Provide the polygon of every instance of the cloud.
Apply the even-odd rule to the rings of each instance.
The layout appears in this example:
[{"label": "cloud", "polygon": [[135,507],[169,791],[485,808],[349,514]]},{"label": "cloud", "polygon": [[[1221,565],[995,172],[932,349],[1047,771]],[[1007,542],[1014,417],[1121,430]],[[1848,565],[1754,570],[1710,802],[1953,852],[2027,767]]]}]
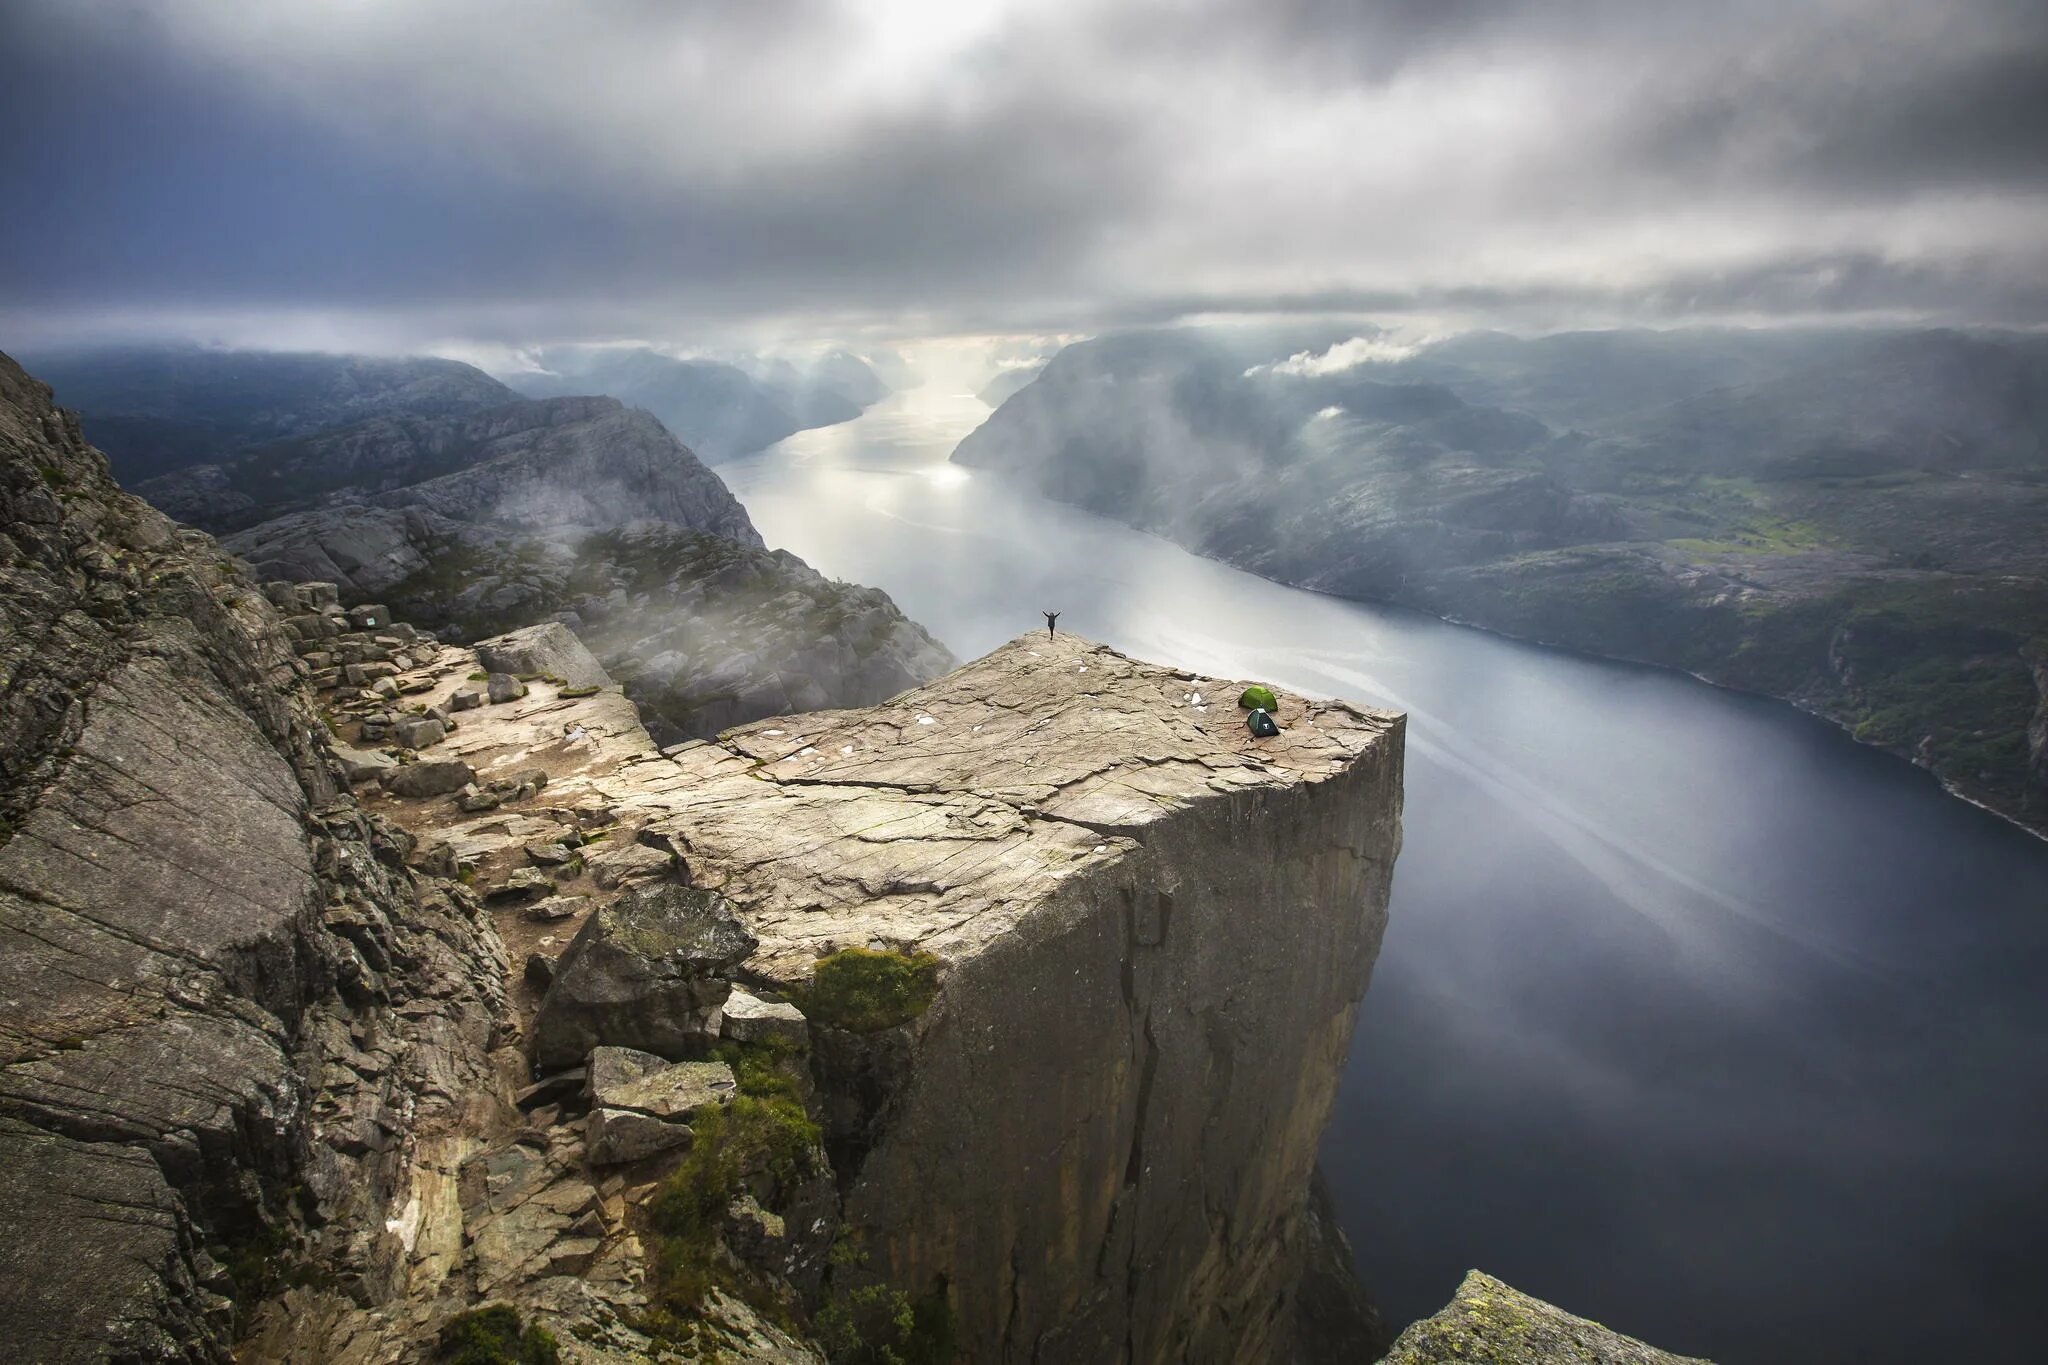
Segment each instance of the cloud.
[{"label": "cloud", "polygon": [[[1393,363],[1410,358],[1420,347],[1376,337],[1358,336],[1332,345],[1323,352],[1299,351],[1280,361],[1251,367],[1244,373],[1249,377],[1262,373],[1293,377],[1322,377],[1351,370],[1364,365]],[[1322,416],[1334,415],[1333,411],[1326,410]]]},{"label": "cloud", "polygon": [[641,336],[712,345],[742,339],[1090,329],[1199,312],[1398,311],[1562,321],[1824,313],[2048,323],[2048,18],[2009,0],[1834,0],[1825,6],[1509,0],[1068,0],[1060,5],[926,0],[607,0],[506,11],[482,0],[302,0],[292,5],[19,0],[0,14],[9,211],[0,221],[0,307],[10,332],[171,327],[236,335],[329,333],[391,346]]}]

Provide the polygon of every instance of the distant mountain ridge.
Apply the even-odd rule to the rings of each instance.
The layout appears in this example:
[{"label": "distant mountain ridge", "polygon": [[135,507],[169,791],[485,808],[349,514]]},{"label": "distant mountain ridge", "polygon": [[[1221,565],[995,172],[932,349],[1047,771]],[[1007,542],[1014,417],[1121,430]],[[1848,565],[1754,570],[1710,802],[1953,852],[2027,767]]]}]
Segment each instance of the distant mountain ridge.
[{"label": "distant mountain ridge", "polygon": [[848,421],[890,390],[862,360],[844,351],[833,351],[802,367],[790,361],[740,355],[733,363],[713,358],[681,358],[648,348],[572,346],[547,348],[531,354],[537,369],[506,373],[505,380],[528,397],[602,393],[651,412],[691,449],[714,461],[763,449],[800,430]]},{"label": "distant mountain ridge", "polygon": [[758,546],[759,534],[723,482],[651,415],[604,396],[515,401],[458,416],[392,415],[251,449],[225,464],[196,466],[138,484],[135,490],[170,515],[218,533],[338,500],[424,508],[448,517],[530,529],[573,526],[604,527],[655,519]]},{"label": "distant mountain ridge", "polygon": [[61,405],[79,412],[89,438],[108,455],[116,476],[129,484],[194,464],[216,462],[241,448],[382,415],[443,416],[511,402],[520,395],[474,367],[457,361],[426,357],[382,357],[206,348],[195,345],[133,345],[103,348],[74,348],[26,358],[29,367],[51,384]]}]

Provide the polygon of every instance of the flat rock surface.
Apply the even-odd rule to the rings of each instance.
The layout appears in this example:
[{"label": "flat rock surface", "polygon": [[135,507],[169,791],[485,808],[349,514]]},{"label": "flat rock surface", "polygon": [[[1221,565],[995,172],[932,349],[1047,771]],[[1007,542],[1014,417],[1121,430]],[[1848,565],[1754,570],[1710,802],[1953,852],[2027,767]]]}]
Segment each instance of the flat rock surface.
[{"label": "flat rock surface", "polygon": [[1220,682],[1134,660],[1082,638],[1026,636],[953,673],[874,708],[765,721],[674,752],[672,776],[649,766],[644,789],[622,801],[668,809],[651,823],[678,836],[696,884],[721,888],[763,943],[752,966],[784,978],[802,977],[816,953],[877,940],[955,956],[972,953],[1005,931],[1061,881],[1098,859],[1116,858],[1145,827],[1190,803],[1227,794],[1318,783],[1341,772],[1399,723],[1392,714],[1281,695],[1281,736],[1255,739],[1233,701],[1244,682]]}]

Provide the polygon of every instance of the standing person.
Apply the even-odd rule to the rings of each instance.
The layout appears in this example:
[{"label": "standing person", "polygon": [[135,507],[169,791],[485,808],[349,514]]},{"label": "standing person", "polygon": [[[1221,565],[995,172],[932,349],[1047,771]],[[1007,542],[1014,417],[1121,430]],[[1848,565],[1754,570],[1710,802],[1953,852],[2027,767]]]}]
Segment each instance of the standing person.
[{"label": "standing person", "polygon": [[1042,612],[1046,619],[1049,640],[1055,637],[1055,625],[1059,612],[1051,611]]}]

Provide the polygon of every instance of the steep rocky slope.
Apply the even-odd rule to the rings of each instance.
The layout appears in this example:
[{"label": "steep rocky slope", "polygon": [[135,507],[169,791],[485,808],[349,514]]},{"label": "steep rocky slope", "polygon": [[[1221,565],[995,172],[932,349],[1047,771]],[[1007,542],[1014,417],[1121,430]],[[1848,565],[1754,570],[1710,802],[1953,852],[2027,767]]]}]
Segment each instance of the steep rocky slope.
[{"label": "steep rocky slope", "polygon": [[728,725],[786,712],[872,704],[951,668],[953,657],[879,590],[828,580],[794,556],[660,523],[527,537],[416,510],[347,508],[279,519],[226,539],[227,549],[250,560],[265,577],[339,582],[345,601],[387,603],[400,616],[452,639],[475,640],[520,626],[557,619],[571,624],[625,686],[662,740],[709,736]]},{"label": "steep rocky slope", "polygon": [[[436,1283],[486,1285],[598,1359],[624,1359],[716,1329],[742,1358],[804,1358],[762,1323],[794,1316],[827,1346],[879,1329],[865,1309],[891,1303],[944,1327],[962,1359],[1282,1360],[1296,1342],[1296,1285],[1330,1263],[1308,1193],[1317,1143],[1376,950],[1399,830],[1399,718],[1286,697],[1281,738],[1254,741],[1224,697],[1234,686],[1137,663],[1083,641],[1026,639],[883,707],[777,720],[659,753],[613,689],[488,675],[499,645],[360,667],[383,698],[334,673],[337,645],[310,631],[302,646],[365,784],[371,810],[407,828],[428,861],[483,889],[534,982],[514,995],[537,1069],[527,1133],[480,1134],[462,1168],[509,1198],[437,1197],[431,1169],[391,1197],[396,1214],[419,1197],[421,1242],[471,1248]],[[360,1312],[327,1290],[293,1290],[259,1332],[263,1353],[376,1360],[433,1325],[427,1307]],[[750,1175],[717,1159],[767,1114],[798,1144]],[[662,1214],[707,1179],[718,1215],[702,1240]],[[553,626],[552,667],[576,672],[574,637]],[[366,756],[401,735],[420,746],[395,767]],[[689,1072],[724,1039],[733,1072]],[[516,1229],[493,1232],[514,1206],[533,1210]],[[800,1049],[748,1052],[780,1035]]]},{"label": "steep rocky slope", "polygon": [[134,490],[179,520],[221,533],[291,511],[348,502],[421,510],[447,518],[527,529],[614,525],[633,520],[661,520],[758,547],[760,536],[722,481],[649,414],[609,398],[573,397],[512,403],[453,417],[390,416],[253,449],[224,464],[200,465],[141,484]]},{"label": "steep rocky slope", "polygon": [[714,733],[725,725],[787,711],[871,703],[937,675],[954,660],[879,591],[830,582],[788,553],[770,552],[725,484],[649,414],[607,398],[570,397],[520,402],[450,418],[386,417],[249,450],[226,464],[197,466],[143,483],[137,490],[174,517],[211,529],[241,528],[225,542],[268,577],[337,583],[348,603],[390,599],[412,620],[460,640],[559,618],[583,629],[665,740]]},{"label": "steep rocky slope", "polygon": [[405,836],[362,812],[340,782],[277,615],[212,544],[117,491],[71,416],[52,409],[47,390],[0,358],[0,974],[0,1191],[9,1235],[0,1242],[0,1332],[18,1359],[225,1360],[239,1313],[301,1268],[373,1299],[389,1292],[403,1251],[382,1223],[382,1196],[486,1086],[504,1007],[503,961],[494,928],[456,884],[419,884],[404,870]]},{"label": "steep rocky slope", "polygon": [[1400,827],[1401,718],[1281,696],[1282,735],[1257,741],[1226,704],[1239,686],[1136,662],[1074,638],[1028,639],[882,706],[773,721],[661,751],[597,663],[559,623],[455,649],[317,582],[253,584],[212,543],[123,494],[44,388],[0,361],[0,1208],[0,1337],[23,1360],[390,1362],[521,1349],[571,1362],[927,1359],[1141,1361],[1364,1359],[1376,1333],[1311,1181],[1315,1150],[1380,938]]},{"label": "steep rocky slope", "polygon": [[2027,739],[2037,695],[2027,658],[2048,640],[2048,353],[2038,337],[1944,333],[1600,333],[1522,340],[1481,334],[1375,360],[1367,339],[1290,353],[1268,334],[1207,329],[1112,336],[1068,348],[958,446],[956,461],[1018,477],[1047,495],[1116,517],[1274,579],[1350,597],[1381,600],[1588,652],[1684,668],[1719,682],[1789,699],[1935,771],[1952,788],[2038,830],[2048,831],[2048,796]]},{"label": "steep rocky slope", "polygon": [[207,348],[194,345],[133,346],[66,350],[30,357],[30,368],[55,388],[57,402],[80,413],[89,438],[108,454],[117,477],[128,484],[195,463],[214,462],[244,447],[387,414],[446,415],[499,405],[519,396],[481,371],[460,362],[424,357],[396,358]]}]

